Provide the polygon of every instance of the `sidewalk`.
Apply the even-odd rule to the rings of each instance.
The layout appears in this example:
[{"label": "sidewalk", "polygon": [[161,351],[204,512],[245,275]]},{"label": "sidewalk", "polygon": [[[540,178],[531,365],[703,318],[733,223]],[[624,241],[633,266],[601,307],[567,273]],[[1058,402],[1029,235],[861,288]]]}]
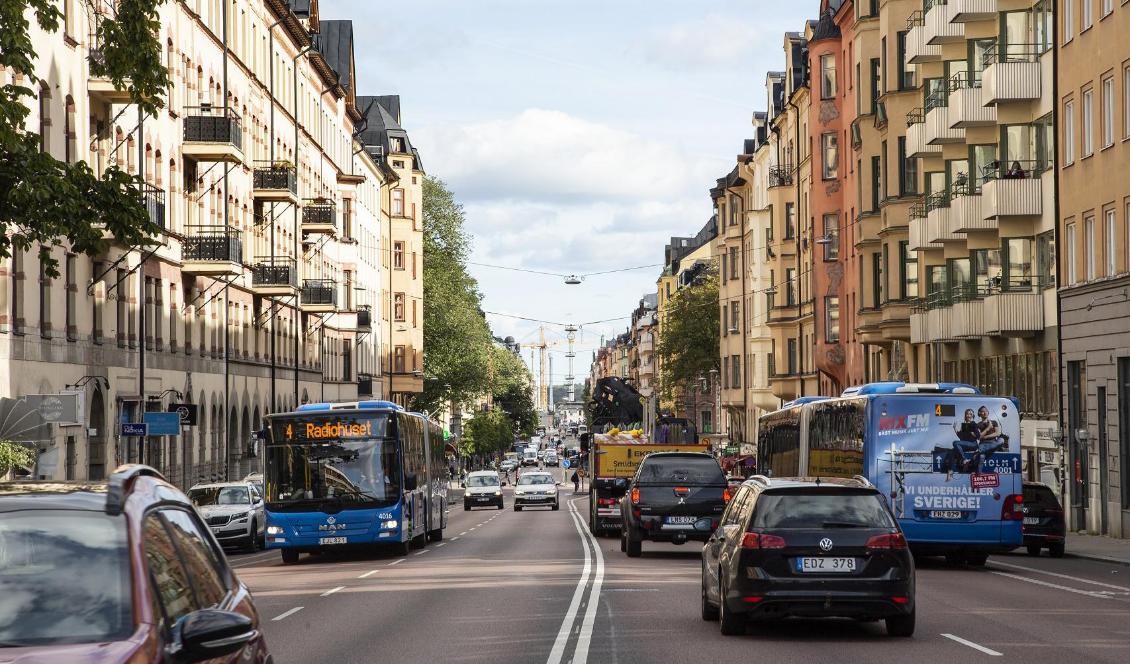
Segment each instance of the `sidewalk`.
[{"label": "sidewalk", "polygon": [[1079,534],[1068,532],[1066,538],[1066,555],[1112,563],[1130,565],[1130,540],[1096,535]]}]

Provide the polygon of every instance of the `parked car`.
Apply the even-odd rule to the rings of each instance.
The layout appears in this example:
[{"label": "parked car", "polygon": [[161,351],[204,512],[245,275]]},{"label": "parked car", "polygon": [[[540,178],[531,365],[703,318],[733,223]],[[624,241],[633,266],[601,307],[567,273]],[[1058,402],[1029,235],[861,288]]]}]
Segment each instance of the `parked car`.
[{"label": "parked car", "polygon": [[504,506],[500,477],[498,473],[493,471],[475,471],[467,475],[465,482],[465,489],[463,503],[465,511],[469,511],[473,507],[483,507],[492,506],[502,510]]},{"label": "parked car", "polygon": [[231,569],[219,545],[184,494],[147,466],[127,465],[114,470],[107,482],[22,481],[0,482],[0,600],[6,609],[0,613],[0,660],[19,662],[177,663],[210,661],[271,662],[259,615],[248,590]]},{"label": "parked car", "polygon": [[1023,486],[1024,514],[1022,528],[1025,547],[1029,555],[1038,556],[1045,547],[1051,557],[1062,557],[1065,553],[1065,543],[1066,527],[1064,511],[1062,506],[1052,489],[1045,484],[1034,482],[1025,482]]},{"label": "parked car", "polygon": [[263,499],[255,484],[245,481],[239,482],[200,484],[191,487],[188,492],[189,498],[220,543],[226,546],[238,546],[252,552],[265,545],[266,519]]},{"label": "parked car", "polygon": [[755,478],[743,483],[702,550],[702,619],[719,621],[723,635],[742,634],[749,619],[777,619],[792,616],[815,617],[845,617],[863,620],[885,619],[888,635],[911,636],[915,628],[915,566],[905,538],[880,492],[864,479]]},{"label": "parked car", "polygon": [[648,455],[642,460],[630,485],[620,502],[621,514],[621,549],[630,557],[640,557],[644,540],[673,542],[680,545],[690,540],[705,541],[714,530],[730,496],[727,481],[717,460],[709,454],[689,452],[661,452]]},{"label": "parked car", "polygon": [[515,486],[514,495],[514,511],[522,511],[523,507],[536,506],[548,506],[557,511],[560,507],[557,489],[557,484],[550,472],[531,471],[522,474]]}]

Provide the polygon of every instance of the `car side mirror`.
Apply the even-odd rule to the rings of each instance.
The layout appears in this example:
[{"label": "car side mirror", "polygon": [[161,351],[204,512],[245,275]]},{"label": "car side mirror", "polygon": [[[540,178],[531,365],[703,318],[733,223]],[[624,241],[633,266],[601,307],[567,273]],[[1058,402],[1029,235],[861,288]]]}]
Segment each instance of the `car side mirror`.
[{"label": "car side mirror", "polygon": [[169,654],[172,660],[181,664],[186,664],[210,660],[232,654],[238,651],[259,635],[249,617],[239,613],[214,609],[203,609],[185,615],[174,625]]}]

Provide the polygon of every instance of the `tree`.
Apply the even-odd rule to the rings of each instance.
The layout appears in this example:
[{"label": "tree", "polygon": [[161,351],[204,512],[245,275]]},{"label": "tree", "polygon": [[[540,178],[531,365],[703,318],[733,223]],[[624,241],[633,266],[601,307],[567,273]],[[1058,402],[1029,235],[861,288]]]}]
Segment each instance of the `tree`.
[{"label": "tree", "polygon": [[507,451],[513,443],[513,427],[510,419],[502,412],[497,409],[476,414],[464,427],[462,452],[466,455],[477,455],[484,456]]},{"label": "tree", "polygon": [[30,467],[35,461],[36,456],[33,450],[14,442],[0,440],[0,478],[5,477],[11,470],[21,467]]},{"label": "tree", "polygon": [[522,436],[528,437],[534,434],[537,423],[537,416],[531,390],[531,377],[526,364],[507,349],[492,345],[492,389],[491,393],[495,407],[504,411],[512,423],[512,430]]},{"label": "tree", "polygon": [[489,388],[489,361],[492,341],[488,325],[480,308],[481,297],[477,283],[466,271],[466,261],[471,242],[464,228],[465,216],[462,206],[442,181],[432,177],[425,177],[423,184],[422,228],[423,232],[424,348],[424,391],[413,400],[414,409],[431,412],[448,400],[463,402],[487,393]]},{"label": "tree", "polygon": [[661,396],[671,399],[677,392],[687,392],[692,382],[704,376],[711,370],[720,370],[719,348],[720,344],[719,302],[718,278],[716,272],[708,272],[701,281],[677,291],[670,299],[663,324],[662,335],[657,349],[661,362],[660,385]]},{"label": "tree", "polygon": [[[132,247],[150,244],[161,229],[151,222],[140,195],[142,180],[113,166],[98,175],[84,162],[66,163],[42,151],[40,135],[25,128],[35,94],[32,87],[18,83],[0,87],[0,206],[0,259],[36,247],[50,277],[58,276],[57,263],[50,250],[66,241],[70,250],[93,255],[105,249],[104,228],[118,241]],[[153,115],[163,106],[163,97],[170,83],[167,70],[162,63],[157,7],[165,0],[118,0],[116,14],[100,17],[95,36],[100,47],[99,57],[90,59],[91,74],[108,77],[118,88],[129,91],[131,100],[144,114]],[[34,76],[36,53],[30,30],[29,14],[45,32],[58,32],[61,14],[53,0],[0,0],[0,66],[23,74],[36,89],[41,82]]]}]

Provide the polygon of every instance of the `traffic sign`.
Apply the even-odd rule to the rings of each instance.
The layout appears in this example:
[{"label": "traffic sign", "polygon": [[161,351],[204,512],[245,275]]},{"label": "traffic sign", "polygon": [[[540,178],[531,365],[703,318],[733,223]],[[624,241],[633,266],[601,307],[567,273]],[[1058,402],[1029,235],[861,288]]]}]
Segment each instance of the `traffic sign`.
[{"label": "traffic sign", "polygon": [[179,414],[175,412],[145,412],[144,417],[145,423],[149,429],[148,435],[169,435],[178,436],[181,432],[181,418]]},{"label": "traffic sign", "polygon": [[121,436],[135,436],[144,437],[148,435],[148,424],[143,422],[139,423],[123,422],[121,425]]}]

